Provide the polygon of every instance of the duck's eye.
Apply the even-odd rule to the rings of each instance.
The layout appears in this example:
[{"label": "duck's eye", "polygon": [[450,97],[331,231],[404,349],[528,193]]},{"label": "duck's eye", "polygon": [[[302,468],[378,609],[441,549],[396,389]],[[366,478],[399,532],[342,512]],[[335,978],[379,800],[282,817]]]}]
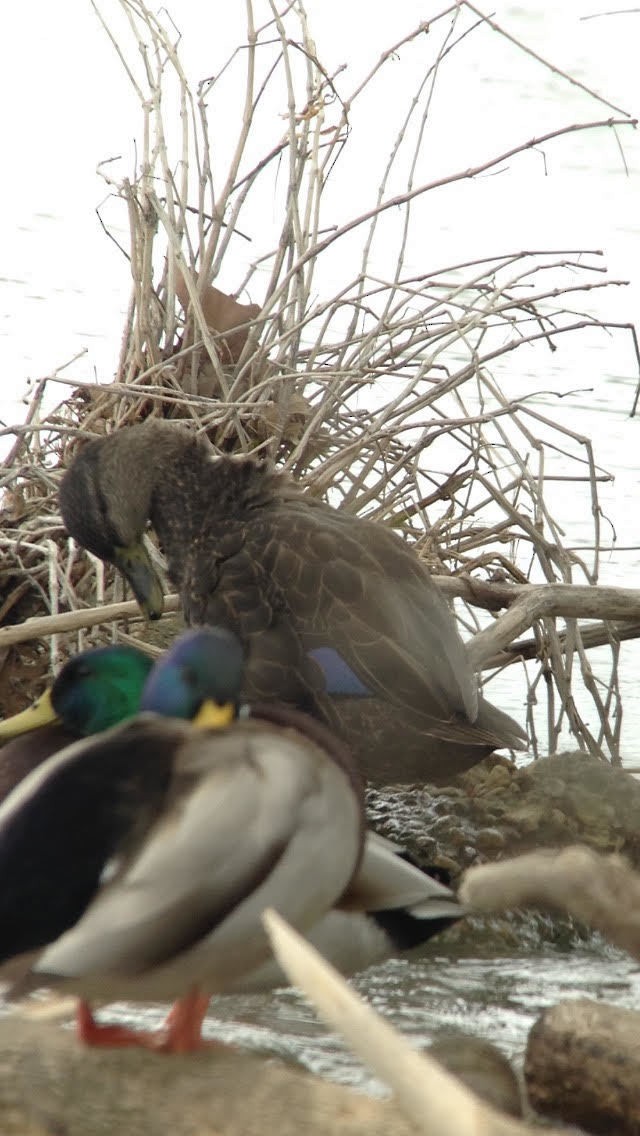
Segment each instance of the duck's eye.
[{"label": "duck's eye", "polygon": [[92,673],[90,666],[86,663],[82,662],[77,662],[75,669],[75,673],[76,677],[81,678],[90,677]]}]

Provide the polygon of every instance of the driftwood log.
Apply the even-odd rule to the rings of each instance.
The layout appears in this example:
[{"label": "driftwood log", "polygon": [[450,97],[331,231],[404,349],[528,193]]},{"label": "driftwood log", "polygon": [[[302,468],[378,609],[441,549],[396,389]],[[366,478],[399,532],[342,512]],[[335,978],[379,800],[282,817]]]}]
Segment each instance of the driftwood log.
[{"label": "driftwood log", "polygon": [[325,1082],[277,1062],[247,1056],[222,1048],[209,1054],[167,1057],[136,1050],[90,1050],[81,1048],[72,1033],[51,1022],[24,1021],[12,1016],[0,1021],[0,1133],[4,1136],[181,1136],[302,1136],[327,1136],[327,1132],[350,1136],[411,1136],[412,1131],[392,1103],[377,1101]]},{"label": "driftwood log", "polygon": [[525,1075],[531,1105],[542,1113],[582,1127],[589,1132],[614,1136],[638,1136],[640,1132],[640,1014],[585,999],[563,1002],[545,1011],[531,1030],[525,1058]]}]

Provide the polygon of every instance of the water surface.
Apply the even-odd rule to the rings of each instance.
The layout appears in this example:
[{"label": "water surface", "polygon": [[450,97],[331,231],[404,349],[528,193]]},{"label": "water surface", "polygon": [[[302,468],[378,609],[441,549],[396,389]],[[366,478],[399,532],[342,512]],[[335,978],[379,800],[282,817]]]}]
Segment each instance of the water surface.
[{"label": "water surface", "polygon": [[[592,945],[567,952],[548,947],[536,952],[489,958],[438,955],[433,945],[425,957],[394,959],[370,969],[355,980],[355,988],[418,1047],[427,1047],[438,1030],[461,1030],[494,1043],[521,1068],[529,1030],[544,1009],[563,1000],[581,998],[600,999],[618,1007],[640,1010],[640,968],[630,959],[594,938]],[[379,1096],[385,1089],[343,1044],[341,1039],[321,1026],[306,999],[290,988],[269,994],[245,996],[226,996],[213,999],[204,1032],[207,1037],[242,1047],[246,1051],[277,1057],[297,1064],[317,1074]],[[109,1017],[148,1028],[160,1025],[165,1008],[109,1007]]]}]

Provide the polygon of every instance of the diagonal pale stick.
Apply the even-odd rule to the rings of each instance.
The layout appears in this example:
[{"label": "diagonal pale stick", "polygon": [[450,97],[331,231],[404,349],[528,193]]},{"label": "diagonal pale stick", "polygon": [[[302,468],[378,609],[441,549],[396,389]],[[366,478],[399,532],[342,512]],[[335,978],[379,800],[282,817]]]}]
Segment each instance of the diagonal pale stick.
[{"label": "diagonal pale stick", "polygon": [[[393,1091],[398,1105],[410,1121],[426,1136],[532,1136],[537,1131],[491,1108],[431,1058],[414,1050],[398,1031],[387,1023],[356,994],[334,968],[303,938],[272,910],[268,909],[262,916],[277,959],[292,983],[299,987],[314,1004],[325,1021],[340,1032],[351,1047]],[[548,1136],[559,1136],[558,1132],[547,1129]]]}]

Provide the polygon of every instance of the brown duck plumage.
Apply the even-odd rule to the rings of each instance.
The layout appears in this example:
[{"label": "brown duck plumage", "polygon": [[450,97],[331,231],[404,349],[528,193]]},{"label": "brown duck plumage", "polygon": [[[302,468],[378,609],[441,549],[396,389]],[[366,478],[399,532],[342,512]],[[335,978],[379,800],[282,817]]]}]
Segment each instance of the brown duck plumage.
[{"label": "brown duck plumage", "polygon": [[[420,559],[398,536],[383,526],[343,513],[300,492],[290,480],[259,459],[231,457],[212,458],[206,444],[181,426],[155,419],[86,445],[64,477],[59,495],[62,514],[69,533],[93,553],[120,566],[128,577],[139,601],[151,616],[160,614],[162,600],[159,582],[139,541],[148,520],[157,533],[190,625],[219,624],[236,631],[249,646],[246,693],[252,698],[286,700],[322,714],[353,747],[364,775],[376,782],[424,780],[447,781],[500,746],[521,746],[523,735],[517,723],[478,695],[476,681],[451,611]],[[334,648],[370,694],[368,698],[342,696],[326,699],[323,674],[308,652],[326,646]]]}]

